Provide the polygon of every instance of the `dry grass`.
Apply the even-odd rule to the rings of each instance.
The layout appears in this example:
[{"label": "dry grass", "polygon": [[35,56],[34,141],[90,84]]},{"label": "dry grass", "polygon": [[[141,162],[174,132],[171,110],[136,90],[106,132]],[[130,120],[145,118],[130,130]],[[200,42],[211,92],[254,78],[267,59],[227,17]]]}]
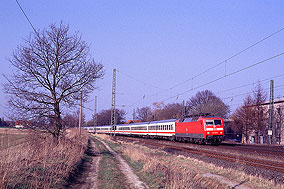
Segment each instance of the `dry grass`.
[{"label": "dry grass", "polygon": [[64,185],[67,178],[77,162],[79,162],[83,155],[88,143],[88,137],[87,133],[78,134],[76,130],[68,130],[63,137],[59,140],[58,145],[54,143],[51,136],[45,133],[35,131],[31,131],[26,135],[25,140],[22,144],[6,148],[0,151],[0,188],[57,188]]},{"label": "dry grass", "polygon": [[[143,165],[140,170],[136,170],[139,176],[145,178],[145,175],[149,175],[151,178],[155,178],[157,179],[153,181],[158,183],[158,186],[152,188],[157,188],[161,187],[168,188],[231,188],[228,182],[236,183],[235,185],[242,183],[246,186],[252,188],[284,188],[284,185],[275,185],[273,182],[257,176],[253,176],[245,174],[242,169],[238,170],[229,169],[215,166],[214,164],[206,163],[193,158],[172,155],[160,150],[154,150],[140,145],[129,143],[120,143],[120,145],[116,145],[116,150],[121,152],[126,157],[130,159],[130,164],[139,163]],[[222,179],[203,176],[208,173],[221,176]],[[101,137],[112,142],[114,142],[108,136],[98,135]],[[142,178],[145,182],[149,182],[146,177],[146,180]]]},{"label": "dry grass", "polygon": [[6,128],[0,128],[0,151],[4,149],[18,145],[23,143],[24,142],[27,135],[27,131],[25,130],[14,129]]}]

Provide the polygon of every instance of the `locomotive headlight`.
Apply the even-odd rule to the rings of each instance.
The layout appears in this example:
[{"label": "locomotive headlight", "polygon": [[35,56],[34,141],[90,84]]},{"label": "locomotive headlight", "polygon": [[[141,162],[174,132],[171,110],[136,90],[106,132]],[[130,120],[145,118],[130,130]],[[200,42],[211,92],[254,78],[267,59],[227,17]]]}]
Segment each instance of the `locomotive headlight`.
[{"label": "locomotive headlight", "polygon": [[209,134],[209,132],[206,133]]},{"label": "locomotive headlight", "polygon": [[219,133],[222,134],[222,132]]}]

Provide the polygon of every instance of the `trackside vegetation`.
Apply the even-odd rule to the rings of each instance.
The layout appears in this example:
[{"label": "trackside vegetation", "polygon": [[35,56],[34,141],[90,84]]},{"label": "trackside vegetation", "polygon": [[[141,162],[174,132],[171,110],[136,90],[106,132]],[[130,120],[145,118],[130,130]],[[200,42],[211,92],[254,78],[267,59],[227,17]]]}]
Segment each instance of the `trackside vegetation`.
[{"label": "trackside vegetation", "polygon": [[124,175],[121,171],[119,165],[118,167],[118,162],[112,153],[98,140],[94,137],[93,136],[89,137],[95,142],[96,146],[100,152],[102,156],[102,158],[99,164],[98,180],[98,184],[97,185],[98,189],[106,189],[104,188],[113,189],[124,189],[129,188],[126,182],[126,179]]},{"label": "trackside vegetation", "polygon": [[121,154],[143,182],[147,184],[151,188],[168,188],[172,189],[181,188],[231,188],[239,185],[250,188],[283,188],[284,185],[278,184],[261,177],[245,174],[241,167],[237,170],[215,166],[214,164],[206,163],[197,159],[168,153],[159,149],[151,149],[142,145],[119,141],[113,141],[112,138],[106,135],[98,135],[98,137],[103,138],[103,140],[107,141],[114,150]]},{"label": "trackside vegetation", "polygon": [[[0,153],[0,188],[63,188],[67,182],[70,174],[81,160],[88,145],[88,137],[87,133],[83,132],[79,134],[77,129],[67,130],[58,141],[57,145],[54,143],[51,135],[40,131],[28,130],[30,131],[25,131],[25,136],[21,133],[15,134],[15,139],[20,135],[22,136],[18,139],[22,142],[8,146],[10,147],[1,148]],[[3,133],[1,134],[2,139],[10,137],[10,139],[13,137],[13,133],[7,136]]]}]

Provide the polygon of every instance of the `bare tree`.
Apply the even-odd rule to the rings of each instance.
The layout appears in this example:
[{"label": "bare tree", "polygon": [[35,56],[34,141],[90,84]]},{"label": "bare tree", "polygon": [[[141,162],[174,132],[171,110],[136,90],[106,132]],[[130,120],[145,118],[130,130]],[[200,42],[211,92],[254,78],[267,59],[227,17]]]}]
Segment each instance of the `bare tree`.
[{"label": "bare tree", "polygon": [[225,118],[227,118],[230,111],[228,105],[224,104],[224,102],[212,92],[208,90],[204,90],[206,91],[199,91],[195,96],[191,98],[187,101],[188,113],[192,115],[202,114],[204,113],[208,113]]},{"label": "bare tree", "polygon": [[242,133],[242,142],[247,143],[248,137],[251,130],[252,132],[255,116],[255,112],[253,106],[253,100],[251,96],[249,94],[245,99],[243,105],[235,110],[235,111],[231,116],[232,121],[233,119],[233,130]]},{"label": "bare tree", "polygon": [[153,119],[153,114],[151,108],[149,106],[145,106],[147,107],[137,108],[136,113],[137,111],[137,119],[138,119],[144,122],[148,121],[152,121]]},{"label": "bare tree", "polygon": [[173,103],[165,105],[162,107],[154,110],[154,112],[156,120],[160,120],[173,119],[177,119],[181,117],[182,109],[182,104],[178,103]]},{"label": "bare tree", "polygon": [[161,120],[172,119],[176,119],[181,117],[182,109],[182,105],[179,103],[173,103],[165,105],[161,102],[154,102],[153,105],[153,110],[148,106],[140,108],[137,108],[136,113],[137,111],[137,118],[142,121],[148,121]]},{"label": "bare tree", "polygon": [[[79,123],[79,119],[80,111],[78,110],[73,113],[68,113],[64,116],[62,120],[65,127],[68,128],[78,127]],[[85,119],[85,115],[86,114],[82,113],[82,125],[85,125],[86,124]]]},{"label": "bare tree", "polygon": [[[108,110],[102,110],[99,114],[98,112],[97,119],[97,123],[99,126],[104,125],[110,125],[111,123],[111,112],[112,110],[110,109]],[[123,123],[125,122],[125,118],[126,112],[124,110],[116,109],[116,123],[119,124]]]},{"label": "bare tree", "polygon": [[259,136],[265,134],[265,131],[267,123],[267,118],[263,104],[266,100],[267,95],[263,89],[262,88],[260,83],[259,82],[253,92],[253,107],[255,118],[253,119],[254,121],[254,125],[253,123],[255,133],[256,135],[256,143],[259,143]]},{"label": "bare tree", "polygon": [[55,139],[58,139],[64,126],[62,122],[62,112],[65,108],[73,108],[77,104],[81,91],[85,100],[88,94],[93,91],[97,80],[103,77],[104,74],[103,65],[94,61],[90,54],[89,44],[82,40],[81,36],[77,32],[73,34],[69,34],[69,26],[65,26],[62,22],[59,26],[53,24],[47,29],[33,33],[25,40],[25,44],[20,46],[14,51],[13,56],[9,60],[14,69],[12,76],[6,76],[8,82],[4,85],[5,90],[9,97],[9,105],[13,111],[18,113],[27,119],[32,118],[39,118],[44,117],[50,122],[48,129]]}]

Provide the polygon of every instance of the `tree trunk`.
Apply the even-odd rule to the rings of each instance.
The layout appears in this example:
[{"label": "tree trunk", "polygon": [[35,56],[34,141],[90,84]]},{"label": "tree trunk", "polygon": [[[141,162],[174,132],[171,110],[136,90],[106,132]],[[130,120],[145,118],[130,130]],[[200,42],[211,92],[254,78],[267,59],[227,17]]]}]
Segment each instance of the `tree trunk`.
[{"label": "tree trunk", "polygon": [[61,133],[60,133],[62,129],[61,117],[60,106],[59,108],[59,103],[55,103],[54,106],[54,114],[55,112],[54,121],[54,131],[53,136],[55,141],[58,142],[58,140],[60,136]]}]

